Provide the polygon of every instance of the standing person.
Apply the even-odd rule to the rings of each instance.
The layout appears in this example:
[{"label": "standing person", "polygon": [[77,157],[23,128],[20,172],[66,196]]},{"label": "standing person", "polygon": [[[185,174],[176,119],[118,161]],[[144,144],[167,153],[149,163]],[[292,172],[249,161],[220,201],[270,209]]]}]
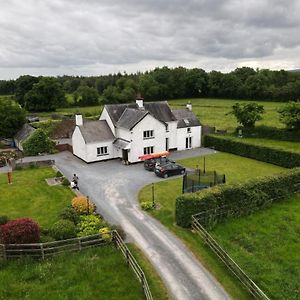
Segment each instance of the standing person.
[{"label": "standing person", "polygon": [[79,179],[77,175],[75,173],[73,176],[73,180],[77,185],[79,180]]}]

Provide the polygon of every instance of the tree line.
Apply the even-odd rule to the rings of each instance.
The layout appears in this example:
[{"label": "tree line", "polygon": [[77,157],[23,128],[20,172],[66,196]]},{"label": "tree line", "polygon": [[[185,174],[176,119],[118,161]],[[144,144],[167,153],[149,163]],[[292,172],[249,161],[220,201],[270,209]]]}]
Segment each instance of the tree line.
[{"label": "tree line", "polygon": [[[131,74],[123,73],[85,77],[80,76],[38,77],[24,75],[15,80],[0,80],[0,95],[13,95],[20,105],[30,111],[51,111],[58,107],[63,107],[69,105],[79,106],[96,105],[100,102],[105,103],[123,103],[133,101],[138,93],[142,94],[146,101],[150,101],[185,98],[199,98],[203,97],[279,101],[297,101],[300,96],[300,72],[289,72],[284,70],[276,71],[265,69],[260,70],[247,67],[238,68],[228,73],[223,73],[216,71],[207,72],[199,68],[188,69],[183,67],[170,68],[162,67],[149,71]],[[66,101],[65,93],[72,95],[72,101]]]}]

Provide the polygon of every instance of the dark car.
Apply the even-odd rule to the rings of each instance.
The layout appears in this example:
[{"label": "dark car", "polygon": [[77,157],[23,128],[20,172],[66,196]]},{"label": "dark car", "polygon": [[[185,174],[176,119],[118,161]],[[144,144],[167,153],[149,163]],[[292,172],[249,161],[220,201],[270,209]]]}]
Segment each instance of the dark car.
[{"label": "dark car", "polygon": [[149,171],[154,171],[156,165],[163,165],[172,163],[176,163],[174,161],[170,160],[166,157],[162,157],[158,158],[154,158],[150,159],[144,161],[144,168]]},{"label": "dark car", "polygon": [[175,175],[184,174],[186,170],[185,168],[180,165],[173,163],[170,164],[157,166],[156,166],[155,170],[155,174],[158,176],[165,178]]}]

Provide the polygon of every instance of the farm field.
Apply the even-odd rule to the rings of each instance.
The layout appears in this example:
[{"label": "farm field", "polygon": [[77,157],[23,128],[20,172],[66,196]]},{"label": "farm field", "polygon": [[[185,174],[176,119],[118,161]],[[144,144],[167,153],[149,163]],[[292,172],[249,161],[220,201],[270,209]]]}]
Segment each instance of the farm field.
[{"label": "farm field", "polygon": [[300,245],[299,241],[300,227],[300,195],[293,197],[289,200],[273,204],[270,208],[257,212],[249,216],[240,219],[230,220],[218,225],[213,229],[212,234],[222,246],[242,268],[262,289],[271,299],[300,299]]},{"label": "farm field", "polygon": [[0,202],[1,208],[1,215],[6,215],[11,219],[23,217],[28,217],[34,219],[43,227],[47,227],[58,220],[58,215],[70,202],[74,195],[71,190],[63,186],[49,186],[44,179],[54,177],[56,173],[52,168],[47,167],[45,168],[37,168],[14,171],[12,176],[14,182],[10,185],[7,184],[7,179],[6,174],[0,173],[0,184],[1,198]]},{"label": "farm field", "polygon": [[104,246],[99,248],[86,250],[72,254],[68,253],[53,257],[43,261],[38,261],[30,259],[23,259],[11,261],[0,261],[1,270],[0,275],[0,282],[5,283],[0,285],[0,299],[78,299],[136,299],[138,300],[143,298],[143,293],[140,285],[133,272],[127,265],[121,253],[112,246]]},{"label": "farm field", "polygon": [[[214,126],[218,129],[225,129],[231,132],[233,132],[238,125],[234,116],[232,115],[225,115],[230,111],[232,106],[237,102],[242,103],[249,103],[254,101],[238,100],[216,99],[198,98],[200,99],[190,99],[172,100],[168,102],[172,108],[180,108],[184,107],[188,101],[191,101],[193,111],[199,119],[201,123],[210,126]],[[277,110],[280,107],[285,104],[282,102],[275,102],[259,101],[255,101],[259,104],[264,106],[265,110],[262,120],[256,123],[257,126],[262,125],[273,127],[282,128],[285,126],[279,122]]]},{"label": "farm field", "polygon": [[[242,287],[238,285],[236,279],[232,277],[223,265],[216,258],[202,241],[200,237],[188,230],[175,225],[175,201],[177,196],[181,194],[182,188],[182,177],[174,179],[166,180],[155,183],[155,199],[159,205],[159,210],[151,211],[150,213],[186,243],[186,244],[206,267],[212,272],[234,299],[248,299],[248,295]],[[241,183],[255,178],[270,175],[285,170],[283,168],[262,162],[225,153],[218,153],[206,156],[206,170],[215,170],[219,173],[225,173],[227,182],[230,183],[237,182]],[[192,158],[176,161],[186,167],[195,168],[197,164],[202,168],[203,164],[203,158]],[[151,185],[143,188],[139,194],[139,201],[142,202],[152,200]]]}]

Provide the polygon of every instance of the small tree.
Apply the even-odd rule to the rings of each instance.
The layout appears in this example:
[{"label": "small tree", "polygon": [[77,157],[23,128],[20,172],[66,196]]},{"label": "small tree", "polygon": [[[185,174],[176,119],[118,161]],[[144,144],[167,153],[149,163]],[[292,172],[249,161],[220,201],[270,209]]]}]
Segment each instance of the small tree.
[{"label": "small tree", "polygon": [[236,103],[236,104],[232,106],[232,111],[228,114],[233,114],[236,118],[238,123],[239,123],[245,128],[250,129],[255,127],[255,122],[262,119],[261,114],[265,113],[264,112],[264,107],[261,105],[256,104],[258,103],[250,103],[244,104]]},{"label": "small tree", "polygon": [[279,114],[279,119],[281,123],[285,124],[288,129],[295,130],[299,130],[300,128],[300,101],[296,102],[290,102],[288,103],[278,110]]},{"label": "small tree", "polygon": [[37,155],[40,153],[52,153],[54,150],[54,143],[51,141],[43,130],[39,128],[27,139],[25,141],[23,144],[24,154],[30,156]]}]

